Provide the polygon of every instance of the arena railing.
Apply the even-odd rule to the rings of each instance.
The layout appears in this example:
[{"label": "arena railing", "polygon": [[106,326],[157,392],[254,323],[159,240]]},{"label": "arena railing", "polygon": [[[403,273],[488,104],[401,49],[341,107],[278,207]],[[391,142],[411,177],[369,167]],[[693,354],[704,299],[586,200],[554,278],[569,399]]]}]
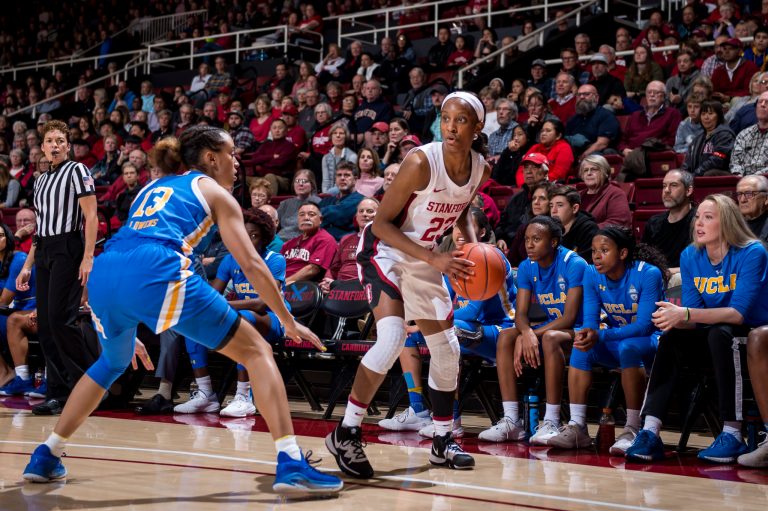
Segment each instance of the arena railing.
[{"label": "arena railing", "polygon": [[207,9],[198,9],[198,10],[164,16],[140,18],[133,21],[126,29],[133,34],[139,32],[142,36],[142,44],[154,42],[163,37],[170,31],[172,31],[177,34],[182,30],[188,26],[191,18],[196,21],[200,21],[201,17],[204,24],[207,21],[209,12]]},{"label": "arena railing", "polygon": [[[509,44],[501,47],[495,51],[482,58],[475,60],[469,64],[459,69],[457,73],[457,87],[460,89],[464,87],[465,77],[466,73],[499,57],[501,58],[500,67],[505,67],[505,54],[507,50],[516,48],[520,43],[535,38],[539,38],[539,46],[543,46],[546,33],[552,28],[562,21],[574,17],[576,20],[576,25],[580,25],[581,20],[581,16],[584,11],[590,11],[595,7],[600,7],[600,0],[569,0],[550,4],[550,8],[577,4],[580,6],[569,11],[562,16],[548,21],[527,35],[519,37]],[[514,12],[523,12],[542,7],[540,6],[533,6],[511,10]],[[607,10],[607,0],[604,7]]]}]

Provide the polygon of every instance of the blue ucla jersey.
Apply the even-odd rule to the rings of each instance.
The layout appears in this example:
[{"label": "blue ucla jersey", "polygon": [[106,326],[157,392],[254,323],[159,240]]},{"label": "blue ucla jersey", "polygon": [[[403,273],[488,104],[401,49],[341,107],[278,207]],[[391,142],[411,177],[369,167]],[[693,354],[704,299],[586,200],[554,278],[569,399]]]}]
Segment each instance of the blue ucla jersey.
[{"label": "blue ucla jersey", "polygon": [[[226,283],[231,280],[238,300],[255,299],[259,298],[259,294],[252,286],[243,272],[240,266],[231,254],[227,254],[222,260],[217,272],[216,278]],[[285,259],[282,255],[267,250],[262,256],[271,274],[278,283],[282,292],[284,292],[286,265]]]},{"label": "blue ucla jersey", "polygon": [[652,314],[657,308],[655,303],[664,299],[664,285],[661,271],[655,266],[643,261],[634,261],[630,267],[626,269],[621,279],[615,281],[600,273],[591,264],[584,273],[584,328],[599,329],[601,310],[605,311],[608,328],[599,330],[599,341],[616,341],[630,338],[650,336],[657,330],[652,321]]},{"label": "blue ucla jersey", "polygon": [[[582,287],[583,283],[584,273],[588,265],[584,259],[574,252],[558,245],[553,263],[547,268],[540,267],[538,263],[527,259],[519,265],[517,277],[517,287],[521,289],[528,289],[548,315],[548,323],[564,315],[567,293],[572,288]],[[581,328],[583,311],[580,306],[574,328]]]},{"label": "blue ucla jersey", "polygon": [[[505,281],[498,293],[494,296],[488,299],[480,301],[468,300],[462,297],[456,296],[457,303],[459,308],[454,312],[454,319],[472,322],[477,322],[483,325],[498,325],[506,328],[514,325],[516,295],[517,291],[514,281],[514,275],[508,260],[504,256],[505,270]],[[455,293],[448,282],[452,297]]]},{"label": "blue ucla jersey", "polygon": [[19,310],[31,310],[36,308],[36,282],[35,280],[36,272],[34,264],[31,269],[31,276],[29,280],[29,289],[26,291],[18,291],[16,288],[16,280],[23,267],[26,260],[27,254],[23,252],[15,252],[9,264],[9,271],[7,279],[0,279],[0,289],[5,288],[14,294],[13,303],[13,308]]},{"label": "blue ucla jersey", "polygon": [[716,265],[711,264],[705,248],[698,249],[693,245],[689,245],[682,253],[680,263],[682,282],[682,303],[684,307],[699,308],[710,308],[731,307],[735,309],[743,316],[745,325],[755,326],[768,324],[768,254],[760,241],[754,241],[742,248],[731,247],[721,262]]},{"label": "blue ucla jersey", "polygon": [[151,182],[141,190],[132,204],[126,223],[110,241],[110,245],[123,242],[134,243],[141,239],[157,240],[186,256],[191,255],[195,249],[210,234],[214,224],[210,209],[199,188],[199,180],[208,177],[196,170],[192,170],[182,175],[166,176]]}]

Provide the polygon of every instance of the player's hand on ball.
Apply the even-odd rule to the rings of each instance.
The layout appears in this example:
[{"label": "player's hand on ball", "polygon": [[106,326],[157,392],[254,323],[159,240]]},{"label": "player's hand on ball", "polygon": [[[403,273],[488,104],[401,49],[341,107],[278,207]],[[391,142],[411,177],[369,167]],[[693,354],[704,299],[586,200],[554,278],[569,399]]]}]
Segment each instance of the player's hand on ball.
[{"label": "player's hand on ball", "polygon": [[436,267],[440,272],[447,276],[453,281],[472,276],[474,273],[471,268],[475,264],[468,260],[461,258],[463,252],[459,251],[455,251],[451,254],[436,254],[432,262],[432,266]]},{"label": "player's hand on ball", "polygon": [[294,321],[292,326],[285,325],[285,334],[287,338],[296,342],[307,341],[311,343],[320,351],[325,352],[327,349],[317,335],[305,326]]}]

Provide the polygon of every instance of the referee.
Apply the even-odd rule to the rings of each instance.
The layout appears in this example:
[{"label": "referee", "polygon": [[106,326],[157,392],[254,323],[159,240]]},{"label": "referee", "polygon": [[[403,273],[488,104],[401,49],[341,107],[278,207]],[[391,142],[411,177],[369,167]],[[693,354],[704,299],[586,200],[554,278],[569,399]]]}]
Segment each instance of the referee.
[{"label": "referee", "polygon": [[86,166],[67,159],[70,151],[69,129],[65,123],[55,120],[44,124],[42,149],[50,164],[50,170],[36,178],[34,185],[34,205],[37,212],[37,235],[23,268],[17,279],[17,288],[22,291],[28,289],[32,263],[36,269],[36,293],[38,312],[38,337],[46,359],[47,379],[47,393],[45,402],[32,408],[35,415],[58,415],[73,387],[98,356],[87,347],[83,334],[76,322],[83,290],[92,269],[98,222],[94,182]]}]

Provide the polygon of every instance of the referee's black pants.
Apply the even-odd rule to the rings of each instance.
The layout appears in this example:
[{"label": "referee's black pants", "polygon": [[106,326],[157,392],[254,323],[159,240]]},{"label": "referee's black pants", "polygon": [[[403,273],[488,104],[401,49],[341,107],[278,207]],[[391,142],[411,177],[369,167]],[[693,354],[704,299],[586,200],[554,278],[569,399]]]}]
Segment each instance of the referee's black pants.
[{"label": "referee's black pants", "polygon": [[720,419],[724,421],[742,421],[742,405],[743,383],[742,372],[747,368],[744,346],[734,342],[734,337],[747,337],[750,328],[742,325],[724,324],[716,324],[704,328],[688,329],[673,329],[661,336],[651,372],[642,413],[664,420],[668,406],[683,367],[700,375],[702,369],[708,370],[713,369],[717,387]]},{"label": "referee's black pants", "polygon": [[84,251],[84,243],[80,232],[73,232],[39,239],[35,254],[36,280],[36,295],[38,314],[38,336],[46,361],[48,393],[46,399],[66,400],[79,379],[98,357],[87,345],[82,331],[76,322],[83,290],[79,281],[78,274]]}]

